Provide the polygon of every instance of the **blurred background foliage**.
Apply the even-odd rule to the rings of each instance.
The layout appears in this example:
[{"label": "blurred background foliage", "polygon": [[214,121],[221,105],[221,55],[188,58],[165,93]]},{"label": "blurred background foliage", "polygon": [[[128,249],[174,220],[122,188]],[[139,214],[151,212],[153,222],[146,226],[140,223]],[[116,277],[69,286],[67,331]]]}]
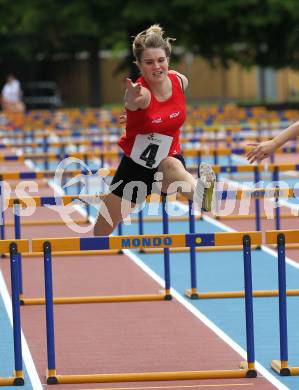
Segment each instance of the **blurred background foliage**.
[{"label": "blurred background foliage", "polygon": [[169,0],[165,1],[153,0],[147,2],[138,0],[68,0],[64,2],[60,0],[0,0],[0,63],[18,62],[24,64],[30,62],[35,64],[36,75],[42,74],[43,62],[65,55],[71,58],[82,52],[88,52],[90,94],[93,105],[101,102],[100,92],[98,88],[101,69],[101,61],[98,56],[99,49],[112,51],[127,50],[119,69],[127,69],[133,78],[136,73],[130,48],[133,36],[153,23],[158,23],[166,30],[167,36],[177,38],[175,46],[181,49],[181,53],[192,53],[200,56],[211,63],[220,63],[227,68],[232,60],[247,68],[258,66],[262,69],[268,68],[279,69],[287,67],[299,70],[299,0]]},{"label": "blurred background foliage", "polygon": [[211,61],[219,59],[226,65],[232,59],[246,66],[259,65],[264,67],[269,66],[277,69],[286,66],[299,68],[299,0],[169,0],[165,2],[158,0],[147,2],[135,0],[75,0],[63,2],[59,0],[0,0],[0,58],[32,59],[38,56],[48,57],[60,52],[75,53],[82,50],[91,52],[100,49],[129,48],[131,36],[153,23],[160,23],[170,36],[177,37],[177,44],[184,47],[189,51]]}]

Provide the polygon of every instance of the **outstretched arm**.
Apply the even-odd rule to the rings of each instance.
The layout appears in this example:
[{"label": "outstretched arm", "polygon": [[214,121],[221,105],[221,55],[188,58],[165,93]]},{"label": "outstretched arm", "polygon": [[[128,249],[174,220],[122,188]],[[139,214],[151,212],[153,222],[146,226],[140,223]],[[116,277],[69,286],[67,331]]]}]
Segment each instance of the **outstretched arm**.
[{"label": "outstretched arm", "polygon": [[247,154],[247,158],[250,163],[259,162],[268,157],[272,154],[289,140],[298,136],[299,134],[299,121],[293,124],[287,128],[278,135],[271,140],[263,142],[259,144],[254,143],[248,145],[254,148]]},{"label": "outstretched arm", "polygon": [[150,102],[150,98],[151,98],[149,90],[146,88],[137,83],[133,83],[131,79],[127,78],[126,81],[126,85],[127,89],[126,90],[124,99],[126,108],[132,111],[135,111],[139,109],[143,109],[147,108]]}]

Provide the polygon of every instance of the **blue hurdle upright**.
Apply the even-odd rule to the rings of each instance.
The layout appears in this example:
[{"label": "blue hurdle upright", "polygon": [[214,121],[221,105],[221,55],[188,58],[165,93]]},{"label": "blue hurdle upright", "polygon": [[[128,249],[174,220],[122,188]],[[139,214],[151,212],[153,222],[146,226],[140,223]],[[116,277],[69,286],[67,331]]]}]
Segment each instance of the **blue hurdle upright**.
[{"label": "blue hurdle upright", "polygon": [[286,261],[285,248],[287,243],[299,243],[299,230],[283,230],[279,231],[270,231],[266,232],[266,244],[277,244],[278,264],[278,274],[279,296],[279,315],[280,349],[280,360],[272,360],[271,367],[282,376],[299,375],[299,367],[289,366],[288,361],[288,342],[287,319],[287,300],[286,277]]},{"label": "blue hurdle upright", "polygon": [[0,253],[10,253],[11,286],[12,308],[13,335],[14,353],[14,375],[11,377],[0,377],[0,386],[19,386],[24,385],[24,378],[22,364],[22,354],[21,331],[20,303],[19,298],[19,273],[18,258],[21,252],[29,251],[29,245],[28,240],[17,240],[13,241],[9,240],[0,240]]}]

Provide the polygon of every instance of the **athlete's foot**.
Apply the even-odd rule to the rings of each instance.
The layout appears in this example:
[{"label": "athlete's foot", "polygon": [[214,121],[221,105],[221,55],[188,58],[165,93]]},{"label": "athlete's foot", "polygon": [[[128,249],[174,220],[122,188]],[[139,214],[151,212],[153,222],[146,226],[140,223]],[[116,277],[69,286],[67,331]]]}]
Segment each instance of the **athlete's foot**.
[{"label": "athlete's foot", "polygon": [[196,194],[197,200],[199,204],[204,211],[211,211],[213,207],[214,197],[214,193],[216,180],[216,176],[212,168],[209,164],[203,162],[198,165],[198,178],[196,188]]}]

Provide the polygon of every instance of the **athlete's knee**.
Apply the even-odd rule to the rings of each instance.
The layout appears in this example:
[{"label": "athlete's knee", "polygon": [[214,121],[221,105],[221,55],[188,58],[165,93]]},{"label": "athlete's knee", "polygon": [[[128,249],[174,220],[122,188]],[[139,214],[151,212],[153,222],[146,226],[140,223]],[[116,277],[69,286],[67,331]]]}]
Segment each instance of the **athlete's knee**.
[{"label": "athlete's knee", "polygon": [[177,170],[181,168],[182,166],[182,165],[178,159],[172,157],[168,157],[164,159],[163,159],[159,166],[159,170],[166,174],[169,172],[172,172]]}]

